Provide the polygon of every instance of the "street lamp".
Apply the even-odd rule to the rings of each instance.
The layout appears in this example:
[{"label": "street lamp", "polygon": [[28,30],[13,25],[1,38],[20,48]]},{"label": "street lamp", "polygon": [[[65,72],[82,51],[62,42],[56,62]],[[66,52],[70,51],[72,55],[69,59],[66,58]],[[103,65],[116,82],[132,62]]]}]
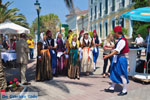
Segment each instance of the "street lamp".
[{"label": "street lamp", "polygon": [[40,2],[39,4],[38,0],[36,0],[36,3],[34,3],[35,7],[37,11],[38,19],[38,42],[40,39],[40,18],[39,18],[41,7],[40,6]]}]

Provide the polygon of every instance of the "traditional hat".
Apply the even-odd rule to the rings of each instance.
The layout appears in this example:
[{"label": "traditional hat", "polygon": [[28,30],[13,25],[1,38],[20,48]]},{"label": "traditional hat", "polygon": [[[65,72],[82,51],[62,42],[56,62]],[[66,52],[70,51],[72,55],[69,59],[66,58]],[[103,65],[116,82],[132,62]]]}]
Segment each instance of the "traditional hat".
[{"label": "traditional hat", "polygon": [[93,30],[93,33],[97,33],[96,30]]},{"label": "traditional hat", "polygon": [[80,34],[84,33],[84,30],[82,30],[81,29]]},{"label": "traditional hat", "polygon": [[69,30],[68,33],[71,33],[72,31],[73,30]]},{"label": "traditional hat", "polygon": [[114,32],[122,32],[122,27],[121,26],[118,26],[114,27]]},{"label": "traditional hat", "polygon": [[85,30],[84,35],[87,34],[89,35],[88,31],[86,31]]},{"label": "traditional hat", "polygon": [[49,30],[47,30],[46,35],[51,34],[51,31]]}]

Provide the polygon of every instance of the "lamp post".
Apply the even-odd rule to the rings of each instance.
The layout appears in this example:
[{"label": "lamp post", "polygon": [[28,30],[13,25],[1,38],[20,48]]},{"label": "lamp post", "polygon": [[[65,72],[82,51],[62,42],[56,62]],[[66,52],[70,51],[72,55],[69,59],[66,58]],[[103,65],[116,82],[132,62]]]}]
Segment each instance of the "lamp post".
[{"label": "lamp post", "polygon": [[38,19],[38,42],[40,39],[40,18],[39,18],[41,7],[40,6],[40,2],[39,4],[38,0],[36,0],[36,3],[34,3],[35,7],[37,11]]}]

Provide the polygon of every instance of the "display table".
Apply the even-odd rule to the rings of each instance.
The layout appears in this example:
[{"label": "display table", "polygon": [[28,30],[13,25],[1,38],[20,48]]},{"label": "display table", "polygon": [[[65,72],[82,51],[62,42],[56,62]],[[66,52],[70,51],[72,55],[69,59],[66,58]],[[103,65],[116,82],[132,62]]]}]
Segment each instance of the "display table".
[{"label": "display table", "polygon": [[1,52],[1,59],[5,61],[4,62],[16,60],[16,53],[14,52]]},{"label": "display table", "polygon": [[129,63],[130,71],[128,72],[128,76],[133,76],[137,73],[135,72],[136,70],[136,65],[137,51],[140,50],[145,50],[145,48],[137,48],[133,49],[135,48],[131,49],[130,47],[130,52],[128,54],[129,59]]}]

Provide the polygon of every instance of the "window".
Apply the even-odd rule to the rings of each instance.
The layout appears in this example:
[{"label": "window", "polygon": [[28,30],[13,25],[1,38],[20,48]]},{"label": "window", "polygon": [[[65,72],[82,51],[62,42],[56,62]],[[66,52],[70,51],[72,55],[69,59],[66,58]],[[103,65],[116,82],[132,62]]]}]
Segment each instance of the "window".
[{"label": "window", "polygon": [[115,11],[115,0],[112,0],[112,11]]},{"label": "window", "polygon": [[133,2],[133,0],[130,0],[129,3],[130,4],[134,3]]},{"label": "window", "polygon": [[95,6],[95,20],[97,17],[97,6]]},{"label": "window", "polygon": [[91,4],[93,4],[93,0],[91,0]]},{"label": "window", "polygon": [[105,34],[107,37],[108,33],[108,22],[105,22]]},{"label": "window", "polygon": [[91,33],[93,31],[92,26],[91,24]]},{"label": "window", "polygon": [[99,27],[99,29],[100,35],[98,36],[102,37],[102,24],[100,22]]},{"label": "window", "polygon": [[112,20],[112,31],[114,29],[115,25],[115,20],[116,19]]},{"label": "window", "polygon": [[105,0],[105,14],[109,13],[108,12],[108,0]]},{"label": "window", "polygon": [[99,6],[100,14],[99,16],[102,16],[102,4],[101,2]]},{"label": "window", "polygon": [[124,18],[120,18],[120,23],[123,28],[124,26]]},{"label": "window", "polygon": [[97,30],[97,25],[95,23],[95,30]]},{"label": "window", "polygon": [[122,0],[122,6],[125,7],[125,0]]},{"label": "window", "polygon": [[92,7],[91,9],[91,21],[92,19],[93,14],[92,11]]}]

